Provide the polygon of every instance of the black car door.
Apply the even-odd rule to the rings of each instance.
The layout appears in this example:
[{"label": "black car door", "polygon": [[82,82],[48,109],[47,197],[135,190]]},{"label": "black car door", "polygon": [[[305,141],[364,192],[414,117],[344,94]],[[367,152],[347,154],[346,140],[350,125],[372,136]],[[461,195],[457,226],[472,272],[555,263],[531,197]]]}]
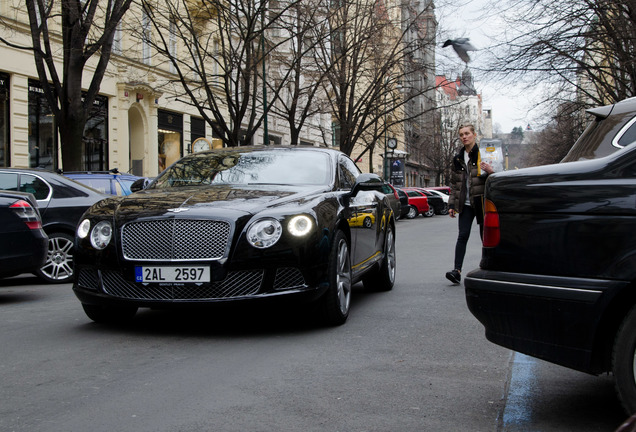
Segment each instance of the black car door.
[{"label": "black car door", "polygon": [[[348,218],[351,234],[351,248],[352,269],[356,272],[365,268],[370,264],[368,260],[375,254],[378,230],[378,193],[374,191],[360,191],[349,199],[349,213]],[[342,156],[339,163],[339,176],[346,184],[350,190],[360,172],[353,162],[348,158]]]}]

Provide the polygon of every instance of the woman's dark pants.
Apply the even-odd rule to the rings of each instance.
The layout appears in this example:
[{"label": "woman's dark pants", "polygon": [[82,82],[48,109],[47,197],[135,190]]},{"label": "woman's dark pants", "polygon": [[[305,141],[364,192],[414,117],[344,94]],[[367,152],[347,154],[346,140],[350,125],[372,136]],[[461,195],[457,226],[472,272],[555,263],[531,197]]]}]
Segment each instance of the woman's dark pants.
[{"label": "woman's dark pants", "polygon": [[[458,216],[458,223],[459,231],[455,251],[454,269],[461,270],[466,252],[467,243],[470,236],[473,221],[476,215],[473,207],[465,205],[462,211]],[[480,235],[482,235],[482,227],[480,224]]]}]

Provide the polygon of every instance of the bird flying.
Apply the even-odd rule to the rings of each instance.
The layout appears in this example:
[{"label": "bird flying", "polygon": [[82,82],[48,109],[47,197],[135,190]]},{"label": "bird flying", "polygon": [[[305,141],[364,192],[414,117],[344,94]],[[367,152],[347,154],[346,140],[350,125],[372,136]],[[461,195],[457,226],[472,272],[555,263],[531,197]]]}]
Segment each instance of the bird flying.
[{"label": "bird flying", "polygon": [[460,58],[462,60],[466,63],[470,62],[470,58],[467,51],[476,51],[477,49],[469,42],[469,38],[459,38],[457,39],[449,39],[444,42],[443,47],[452,46],[455,51]]}]

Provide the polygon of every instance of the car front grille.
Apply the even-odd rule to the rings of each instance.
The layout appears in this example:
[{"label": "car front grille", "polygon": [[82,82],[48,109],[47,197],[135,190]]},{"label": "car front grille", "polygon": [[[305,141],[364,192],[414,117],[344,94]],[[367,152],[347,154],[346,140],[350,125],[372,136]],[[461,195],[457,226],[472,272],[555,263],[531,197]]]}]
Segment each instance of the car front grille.
[{"label": "car front grille", "polygon": [[213,260],[222,258],[227,250],[230,232],[230,223],[223,221],[207,220],[170,219],[164,220],[144,221],[127,223],[122,228],[122,248],[124,258],[128,260],[167,261]]},{"label": "car front grille", "polygon": [[264,271],[259,269],[254,271],[239,271],[229,272],[224,280],[201,285],[171,286],[162,286],[158,284],[151,284],[145,285],[127,281],[117,272],[107,271],[102,272],[102,279],[104,292],[115,297],[139,300],[161,300],[168,301],[191,300],[206,300],[223,299],[254,295],[259,291],[262,282]]}]

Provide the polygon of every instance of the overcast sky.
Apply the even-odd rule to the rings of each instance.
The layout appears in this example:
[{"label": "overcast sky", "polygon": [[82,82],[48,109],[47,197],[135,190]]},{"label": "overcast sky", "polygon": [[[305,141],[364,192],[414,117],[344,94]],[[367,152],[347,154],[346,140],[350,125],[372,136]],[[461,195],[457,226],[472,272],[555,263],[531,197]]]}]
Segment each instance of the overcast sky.
[{"label": "overcast sky", "polygon": [[[493,3],[489,0],[440,0],[435,2],[436,12],[440,33],[438,43],[439,47],[448,38],[468,37],[473,45],[479,49],[487,48],[491,40],[504,31],[504,26],[498,18],[498,11],[488,6]],[[493,116],[493,126],[499,124],[502,132],[507,133],[511,132],[513,127],[520,126],[525,129],[528,124],[532,125],[532,118],[526,113],[532,101],[520,88],[507,88],[494,80],[490,80],[480,70],[485,60],[486,55],[480,55],[480,51],[469,52],[472,60],[468,65],[473,75],[475,88],[482,95],[484,108],[491,108]],[[437,74],[443,74],[450,78],[454,78],[464,70],[466,64],[460,60],[452,49],[448,47],[437,51]]]}]

